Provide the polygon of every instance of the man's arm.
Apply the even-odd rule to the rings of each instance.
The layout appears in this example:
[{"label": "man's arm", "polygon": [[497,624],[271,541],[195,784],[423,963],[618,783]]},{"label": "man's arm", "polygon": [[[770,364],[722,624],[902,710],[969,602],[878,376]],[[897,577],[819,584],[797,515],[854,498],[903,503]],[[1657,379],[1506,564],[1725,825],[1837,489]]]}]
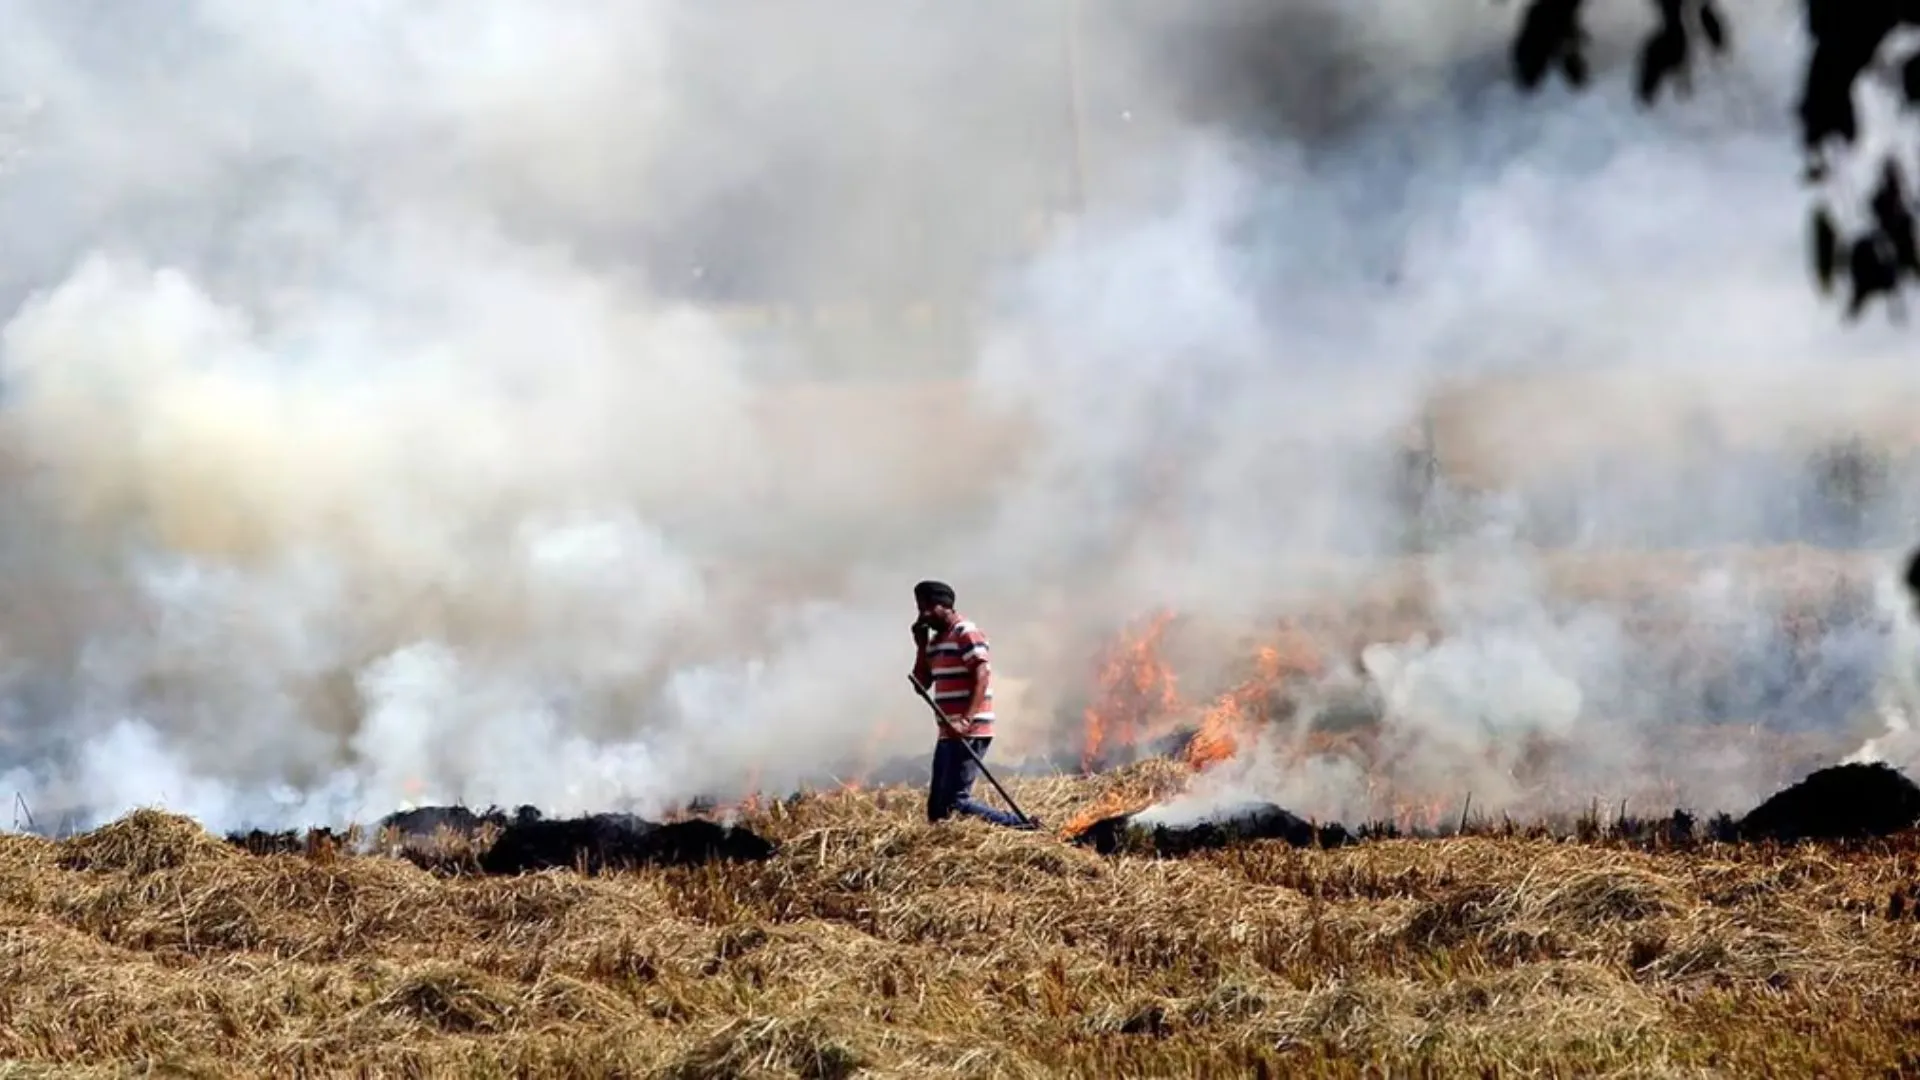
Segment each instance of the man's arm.
[{"label": "man's arm", "polygon": [[969,725],[974,718],[988,711],[989,694],[991,686],[991,670],[988,641],[977,628],[967,634],[965,643],[966,647],[960,658],[962,663],[972,671],[974,678],[972,695],[963,721]]},{"label": "man's arm", "polygon": [[916,651],[912,677],[923,687],[931,688],[931,665],[927,649],[928,635],[922,624],[916,623],[913,629]]},{"label": "man's arm", "polygon": [[987,711],[988,697],[991,685],[991,667],[986,659],[982,657],[974,667],[975,681],[972,695],[966,717],[968,723],[981,714]]}]

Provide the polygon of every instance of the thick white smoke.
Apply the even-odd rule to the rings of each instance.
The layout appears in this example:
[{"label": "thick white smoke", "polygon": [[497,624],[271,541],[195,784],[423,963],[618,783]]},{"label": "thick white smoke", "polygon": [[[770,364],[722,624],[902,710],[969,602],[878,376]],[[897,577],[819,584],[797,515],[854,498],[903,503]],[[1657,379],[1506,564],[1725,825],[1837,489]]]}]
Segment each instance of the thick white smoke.
[{"label": "thick white smoke", "polygon": [[[1376,98],[1309,136],[1202,142],[1139,220],[1101,218],[1032,271],[1017,299],[1024,316],[987,352],[986,378],[1024,396],[1055,438],[1009,517],[1066,523],[1055,574],[1131,609],[1147,594],[1177,609],[1230,617],[1283,608],[1287,595],[1337,602],[1380,568],[1307,559],[1308,554],[1391,555],[1408,531],[1392,485],[1392,451],[1423,408],[1436,402],[1443,467],[1467,485],[1436,545],[1453,556],[1419,572],[1439,643],[1376,642],[1364,666],[1385,719],[1373,776],[1340,755],[1300,755],[1312,709],[1205,777],[1179,812],[1196,814],[1258,794],[1325,818],[1380,813],[1384,800],[1472,802],[1485,813],[1585,807],[1591,799],[1741,810],[1810,760],[1796,736],[1818,735],[1830,763],[1880,726],[1877,686],[1914,662],[1895,630],[1912,619],[1890,581],[1912,536],[1911,458],[1901,419],[1919,389],[1899,326],[1847,326],[1808,287],[1791,110],[1803,43],[1795,5],[1750,4],[1740,12],[1741,55],[1728,68],[1701,74],[1694,99],[1639,113],[1618,63],[1589,95],[1521,100],[1483,65],[1489,37],[1369,38],[1380,69],[1403,72],[1421,92]],[[1816,457],[1860,438],[1889,470],[1857,516],[1827,503]],[[1628,552],[1610,589],[1551,582],[1537,542],[1579,553]],[[1463,80],[1451,88],[1422,79],[1436,39]],[[1798,541],[1852,550],[1757,559],[1754,547]],[[1609,26],[1600,52],[1617,60],[1644,22]],[[1912,742],[1894,737],[1868,748],[1897,757]],[[1770,730],[1782,738],[1734,740],[1738,728]],[[1550,749],[1548,784],[1526,773]]]},{"label": "thick white smoke", "polygon": [[[1452,428],[1461,465],[1491,487],[1526,481],[1516,525],[1480,554],[1512,579],[1446,611],[1448,642],[1405,660],[1397,731],[1456,747],[1572,728],[1626,769],[1687,686],[1654,679],[1605,614],[1558,611],[1526,570],[1528,530],[1580,546],[1718,544],[1799,536],[1798,479],[1768,460],[1685,477],[1630,455],[1604,476],[1571,472],[1616,448],[1648,449],[1696,414],[1758,443],[1820,437],[1908,411],[1920,377],[1865,364],[1901,354],[1897,331],[1842,327],[1806,286],[1788,113],[1799,40],[1786,2],[1751,5],[1733,70],[1701,78],[1699,99],[1642,117],[1628,103],[1618,64],[1641,19],[1602,25],[1603,83],[1585,97],[1518,98],[1501,66],[1513,12],[1496,4],[1220,4],[1198,14],[1135,5],[705,4],[592,0],[291,8],[218,0],[118,6],[35,0],[0,15],[0,96],[19,104],[0,185],[6,327],[0,344],[5,733],[0,772],[45,824],[164,801],[218,826],[365,818],[412,799],[651,809],[924,751],[929,724],[903,686],[912,580],[946,576],[1036,698],[1008,708],[1009,750],[1035,746],[1086,677],[1071,641],[1151,603],[1232,622],[1362,579],[1408,532],[1393,490],[1393,447],[1427,400],[1453,380],[1511,372],[1603,373],[1614,382],[1491,412]],[[1337,809],[1360,782],[1249,756],[1244,781]],[[1763,601],[1739,595],[1694,604],[1692,616],[1751,628],[1769,617]],[[1035,222],[1085,206],[1076,226],[1025,260]],[[1511,704],[1516,667],[1553,707],[1537,715]],[[1857,393],[1824,394],[1845,364]]]},{"label": "thick white smoke", "polygon": [[[498,3],[297,11],[203,1],[145,7],[137,18],[91,5],[17,4],[4,25],[6,92],[34,103],[5,192],[14,289],[4,340],[8,653],[13,680],[6,779],[42,820],[102,817],[148,801],[180,806],[216,825],[381,814],[407,798],[655,808],[696,794],[740,792],[756,772],[772,787],[846,760],[899,699],[910,570],[881,577],[861,520],[926,510],[887,493],[944,477],[935,450],[856,430],[886,416],[856,400],[834,414],[757,383],[752,370],[779,360],[686,290],[702,269],[681,250],[795,260],[775,281],[845,288],[873,262],[867,251],[807,250],[715,217],[711,190],[782,183],[787,161],[818,169],[884,143],[914,107],[875,96],[846,118],[780,108],[794,78],[828,77],[829,100],[887,86],[886,36],[912,29],[896,16],[838,67],[785,52],[857,27],[796,20],[776,4],[719,18],[676,3]],[[1004,150],[984,138],[960,147],[985,171]],[[859,202],[865,180],[841,169],[839,196]],[[824,219],[824,196],[803,191],[794,208]]]}]

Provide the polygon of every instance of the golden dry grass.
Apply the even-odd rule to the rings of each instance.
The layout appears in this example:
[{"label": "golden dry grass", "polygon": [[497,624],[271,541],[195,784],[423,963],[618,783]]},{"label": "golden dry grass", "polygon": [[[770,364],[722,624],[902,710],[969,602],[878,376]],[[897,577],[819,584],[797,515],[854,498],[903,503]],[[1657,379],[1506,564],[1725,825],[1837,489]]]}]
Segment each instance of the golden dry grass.
[{"label": "golden dry grass", "polygon": [[[66,842],[0,835],[0,1054],[30,1075],[114,1075],[151,1068],[183,1075],[817,1077],[1506,1075],[1857,1076],[1920,1069],[1920,925],[1904,897],[1920,898],[1920,844],[1910,840],[1851,851],[1705,848],[1681,855],[1521,838],[1378,842],[1336,851],[1297,851],[1269,843],[1177,861],[1106,859],[1053,838],[967,823],[926,826],[919,792],[894,790],[811,797],[762,810],[749,824],[784,843],[772,862],[584,877],[563,871],[510,880],[438,875],[402,859],[337,853],[247,856],[172,816],[146,811]],[[1160,762],[1105,777],[1010,782],[1028,810],[1060,823],[1092,801],[1148,799],[1179,784],[1177,769]]]}]

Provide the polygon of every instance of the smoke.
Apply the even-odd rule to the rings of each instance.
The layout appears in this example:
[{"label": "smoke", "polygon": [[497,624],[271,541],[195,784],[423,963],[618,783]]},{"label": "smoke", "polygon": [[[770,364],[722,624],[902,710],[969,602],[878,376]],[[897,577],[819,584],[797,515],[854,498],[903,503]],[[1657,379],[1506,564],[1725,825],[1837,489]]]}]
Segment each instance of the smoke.
[{"label": "smoke", "polygon": [[[1591,549],[1814,540],[1887,545],[1908,511],[1891,497],[1858,521],[1809,510],[1805,450],[1828,437],[1899,430],[1920,378],[1876,362],[1901,355],[1897,330],[1846,327],[1806,287],[1789,112],[1799,38],[1786,0],[1750,6],[1731,69],[1702,77],[1696,99],[1642,116],[1621,81],[1640,19],[1601,24],[1597,88],[1522,100],[1504,83],[1511,10],[1481,3],[1143,5],[506,1],[289,10],[218,0],[118,6],[34,0],[0,15],[4,336],[0,338],[0,602],[0,780],[45,820],[80,824],[158,801],[217,825],[330,822],[432,799],[651,812],[698,795],[782,789],[926,747],[928,720],[903,686],[912,580],[946,576],[1032,697],[1009,707],[997,755],[1046,745],[1084,682],[1083,644],[1149,603],[1228,622],[1264,619],[1292,600],[1336,598],[1420,536],[1503,577],[1461,588],[1432,649],[1395,646],[1393,737],[1461,762],[1533,731],[1595,748],[1594,785],[1636,762],[1692,691],[1600,609],[1562,610],[1532,572],[1534,540]],[[1399,494],[1397,448],[1424,408],[1453,402],[1446,467],[1473,482],[1416,529]],[[1337,807],[1365,778],[1252,751],[1237,781]],[[1767,600],[1694,591],[1688,618],[1766,639]],[[1739,447],[1696,466],[1658,455],[1704,416]],[[1752,768],[1685,776],[1716,797]],[[1564,377],[1492,394],[1476,378]]]},{"label": "smoke", "polygon": [[[1911,450],[1897,429],[1917,381],[1894,363],[1901,329],[1845,325],[1808,287],[1799,225],[1804,209],[1787,121],[1802,43],[1790,5],[1752,4],[1737,15],[1742,50],[1730,68],[1701,75],[1695,97],[1647,115],[1631,106],[1621,61],[1644,24],[1602,27],[1603,80],[1588,95],[1521,100],[1500,82],[1498,23],[1447,9],[1448,34],[1310,9],[1376,56],[1381,90],[1326,52],[1339,77],[1229,137],[1211,131],[1128,210],[1096,217],[1069,243],[1034,265],[1012,296],[1021,318],[986,351],[982,375],[1054,432],[1008,517],[1057,523],[1049,580],[1122,611],[1152,600],[1214,617],[1247,619],[1358,600],[1384,560],[1411,549],[1445,556],[1419,566],[1414,600],[1439,640],[1376,640],[1360,665],[1382,720],[1370,770],[1343,755],[1310,751],[1316,687],[1293,687],[1307,706],[1198,782],[1173,818],[1260,796],[1324,818],[1380,814],[1384,800],[1519,812],[1585,808],[1591,798],[1741,810],[1811,761],[1852,752],[1882,723],[1880,701],[1903,677],[1910,612],[1888,583],[1913,519]],[[1426,418],[1449,483],[1421,506],[1403,501],[1396,455]],[[1338,680],[1354,676],[1342,640],[1327,640]]]},{"label": "smoke", "polygon": [[[789,393],[770,378],[829,374],[849,356],[741,331],[729,306],[837,301],[889,276],[941,304],[984,255],[962,222],[948,229],[899,170],[963,185],[1021,167],[1021,140],[975,118],[924,128],[956,61],[982,56],[940,38],[951,22],[867,3],[814,19],[781,4],[494,3],[285,11],[207,0],[147,6],[135,18],[100,5],[36,3],[8,7],[0,91],[20,105],[1,205],[10,240],[0,433],[6,466],[7,781],[43,821],[87,822],[151,801],[187,809],[215,826],[378,815],[411,798],[655,810],[696,795],[793,784],[865,753],[878,720],[918,708],[886,674],[905,669],[906,574],[940,568],[893,562],[951,516],[923,492],[953,471],[923,434],[938,414],[899,418],[891,395]],[[910,268],[878,241],[907,210],[932,226]],[[893,340],[868,350],[911,346],[937,374],[942,342]],[[970,209],[1015,216],[997,192]]]}]

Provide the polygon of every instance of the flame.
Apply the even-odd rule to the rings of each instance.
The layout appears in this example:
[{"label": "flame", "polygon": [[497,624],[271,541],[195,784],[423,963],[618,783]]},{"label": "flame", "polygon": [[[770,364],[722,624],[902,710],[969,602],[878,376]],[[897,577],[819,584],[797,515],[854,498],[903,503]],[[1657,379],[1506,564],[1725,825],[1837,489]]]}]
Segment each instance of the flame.
[{"label": "flame", "polygon": [[1123,632],[1119,641],[1106,652],[1098,672],[1095,697],[1085,710],[1085,735],[1082,764],[1084,770],[1093,771],[1109,748],[1135,746],[1151,721],[1180,708],[1176,676],[1160,657],[1160,642],[1173,616],[1171,611],[1161,610],[1146,618],[1144,627]]},{"label": "flame", "polygon": [[1135,814],[1151,806],[1154,800],[1149,796],[1132,795],[1120,790],[1111,790],[1077,814],[1060,829],[1060,836],[1071,839],[1100,821],[1110,817]]},{"label": "flame", "polygon": [[1186,746],[1186,759],[1189,766],[1198,770],[1231,758],[1237,753],[1239,746],[1239,732],[1248,725],[1242,703],[1233,694],[1225,695],[1203,714],[1199,730]]},{"label": "flame", "polygon": [[764,808],[765,802],[761,794],[756,791],[748,794],[737,801],[715,804],[709,812],[710,819],[723,822],[736,820],[741,817],[758,813]]},{"label": "flame", "polygon": [[1270,720],[1271,703],[1278,686],[1295,676],[1317,677],[1325,668],[1320,652],[1296,626],[1284,626],[1275,644],[1261,646],[1256,652],[1254,672],[1243,682],[1216,698],[1201,716],[1199,729],[1186,747],[1186,763],[1198,771],[1233,757],[1238,751],[1243,733]]},{"label": "flame", "polygon": [[1374,819],[1390,825],[1404,833],[1437,832],[1442,824],[1454,819],[1465,807],[1446,798],[1426,793],[1404,792],[1397,788],[1390,774],[1383,775],[1370,772],[1367,781],[1369,802],[1375,808]]},{"label": "flame", "polygon": [[[1189,708],[1179,693],[1177,677],[1159,651],[1173,612],[1162,610],[1126,629],[1102,657],[1092,703],[1085,709],[1082,770],[1092,772],[1118,749],[1127,748],[1171,731]],[[1305,632],[1292,623],[1283,625],[1276,640],[1255,649],[1251,675],[1198,711],[1197,730],[1187,743],[1183,758],[1192,769],[1203,769],[1235,756],[1250,731],[1270,721],[1276,688],[1291,678],[1320,676],[1326,667],[1322,654]]]},{"label": "flame", "polygon": [[840,784],[845,791],[858,791],[880,766],[880,754],[895,726],[889,719],[883,718],[874,724],[861,751],[857,777],[844,781]]},{"label": "flame", "polygon": [[741,797],[733,801],[714,804],[711,813],[714,820],[732,820],[744,815],[752,814],[763,808],[763,798],[760,790],[762,771],[761,765],[756,764],[748,768]]},{"label": "flame", "polygon": [[1446,817],[1447,806],[1444,800],[1435,798],[1426,800],[1402,804],[1395,809],[1394,822],[1402,831],[1435,831]]}]

